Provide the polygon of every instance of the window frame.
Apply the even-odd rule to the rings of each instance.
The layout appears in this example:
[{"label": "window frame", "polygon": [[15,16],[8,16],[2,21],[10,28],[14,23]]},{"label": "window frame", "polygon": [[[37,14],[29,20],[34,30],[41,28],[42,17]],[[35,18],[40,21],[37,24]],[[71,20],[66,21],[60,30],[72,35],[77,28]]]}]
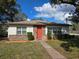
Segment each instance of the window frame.
[{"label": "window frame", "polygon": [[[17,35],[22,35],[27,35],[27,31],[27,27],[21,27],[17,27]],[[20,30],[18,31],[18,28],[20,28]],[[25,34],[22,33],[25,32],[26,32]],[[19,32],[21,33],[19,34],[18,32]],[[23,29],[25,28],[25,30]]]},{"label": "window frame", "polygon": [[[27,35],[26,27],[22,27],[21,30],[22,30],[21,33],[23,35]],[[23,34],[23,32],[24,32],[24,33]],[[25,34],[25,32],[26,32],[26,33]]]}]

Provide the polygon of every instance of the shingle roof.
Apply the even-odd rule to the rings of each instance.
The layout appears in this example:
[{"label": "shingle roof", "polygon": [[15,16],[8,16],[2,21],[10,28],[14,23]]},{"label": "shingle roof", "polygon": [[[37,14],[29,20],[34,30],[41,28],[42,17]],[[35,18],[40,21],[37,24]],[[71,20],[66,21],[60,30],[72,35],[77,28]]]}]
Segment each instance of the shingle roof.
[{"label": "shingle roof", "polygon": [[68,24],[63,24],[59,23],[49,22],[51,23],[47,23],[47,25],[53,26],[51,25],[60,26],[72,26]]},{"label": "shingle roof", "polygon": [[25,25],[50,25],[63,26],[70,26],[67,24],[62,24],[51,22],[47,22],[35,20],[36,21],[24,21],[14,22],[10,22],[7,24],[13,24],[14,25],[18,24]]},{"label": "shingle roof", "polygon": [[32,25],[45,25],[45,24],[39,21],[21,21],[17,22],[10,22],[7,24],[21,24]]}]

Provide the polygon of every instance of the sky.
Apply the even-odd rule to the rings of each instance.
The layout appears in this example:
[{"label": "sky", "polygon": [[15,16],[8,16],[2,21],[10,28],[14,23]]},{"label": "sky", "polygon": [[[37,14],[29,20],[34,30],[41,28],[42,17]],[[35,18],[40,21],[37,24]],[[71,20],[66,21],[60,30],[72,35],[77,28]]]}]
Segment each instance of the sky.
[{"label": "sky", "polygon": [[[54,7],[53,5],[51,6],[49,2],[49,0],[17,0],[17,2],[21,7],[21,12],[28,16],[28,18],[32,19],[36,18],[40,18],[40,17],[52,22],[63,23],[65,23],[65,19],[69,16],[72,16],[72,13],[76,12],[75,11],[75,7],[71,5],[67,4],[55,5]],[[53,6],[53,7],[52,8],[52,6]],[[70,15],[70,13],[71,13],[71,14]]]}]

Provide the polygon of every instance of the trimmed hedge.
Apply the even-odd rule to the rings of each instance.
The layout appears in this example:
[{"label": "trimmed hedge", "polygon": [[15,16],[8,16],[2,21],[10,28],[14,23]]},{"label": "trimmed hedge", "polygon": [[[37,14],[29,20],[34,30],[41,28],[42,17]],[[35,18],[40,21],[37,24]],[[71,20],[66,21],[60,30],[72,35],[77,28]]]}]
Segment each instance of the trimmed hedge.
[{"label": "trimmed hedge", "polygon": [[29,40],[34,40],[34,35],[33,37],[32,32],[27,32],[28,41]]},{"label": "trimmed hedge", "polygon": [[47,36],[48,39],[52,39],[51,33],[52,35],[51,31],[48,31]]}]

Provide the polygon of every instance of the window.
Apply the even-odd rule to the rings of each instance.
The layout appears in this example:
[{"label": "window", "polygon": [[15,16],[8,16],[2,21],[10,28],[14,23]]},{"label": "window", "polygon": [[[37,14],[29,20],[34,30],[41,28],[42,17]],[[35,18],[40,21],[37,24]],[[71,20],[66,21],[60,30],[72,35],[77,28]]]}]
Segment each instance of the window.
[{"label": "window", "polygon": [[22,34],[25,35],[26,35],[26,27],[22,27]]},{"label": "window", "polygon": [[53,33],[56,34],[60,34],[61,32],[61,27],[53,27]]},{"label": "window", "polygon": [[17,34],[20,35],[21,35],[21,27],[17,27]]},{"label": "window", "polygon": [[48,31],[52,32],[50,33],[53,34],[53,28],[52,27],[48,27]]},{"label": "window", "polygon": [[26,35],[26,27],[17,27],[17,35]]}]

